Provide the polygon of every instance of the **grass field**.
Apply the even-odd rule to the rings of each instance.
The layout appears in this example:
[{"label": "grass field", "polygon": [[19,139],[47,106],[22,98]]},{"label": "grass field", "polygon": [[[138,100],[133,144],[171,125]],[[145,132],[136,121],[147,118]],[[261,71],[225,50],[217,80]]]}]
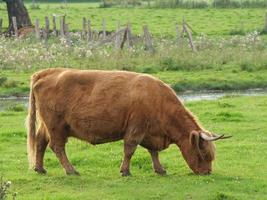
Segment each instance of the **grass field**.
[{"label": "grass field", "polygon": [[251,199],[266,200],[267,190],[267,168],[266,155],[267,147],[266,143],[267,139],[267,96],[264,97],[245,97],[225,98],[214,101],[204,101],[187,103],[188,108],[195,113],[206,128],[215,132],[232,134],[234,138],[216,143],[217,151],[217,158],[214,164],[214,173],[209,176],[195,176],[190,171],[177,148],[173,146],[160,154],[162,164],[169,171],[167,176],[161,177],[153,173],[149,155],[142,147],[138,148],[132,160],[132,172],[133,176],[128,178],[120,177],[119,168],[122,157],[122,143],[118,142],[96,146],[92,146],[71,138],[67,146],[69,158],[82,175],[78,177],[71,177],[65,175],[54,154],[48,149],[45,158],[45,165],[49,174],[42,176],[28,170],[26,151],[26,135],[24,124],[26,112],[20,112],[6,111],[0,112],[0,173],[5,179],[12,182],[11,190],[18,192],[17,199],[119,199],[190,199],[205,200],[209,199],[222,200],[238,199],[242,200]]},{"label": "grass field", "polygon": [[[70,4],[66,7],[62,4],[58,3],[50,4],[40,4],[40,9],[30,9],[31,4],[27,4],[31,18],[34,24],[35,19],[39,18],[44,25],[44,16],[52,16],[52,14],[67,14],[67,22],[71,30],[82,30],[82,18],[86,17],[92,21],[92,25],[94,29],[100,30],[101,28],[102,19],[105,18],[107,22],[107,30],[116,30],[117,21],[120,20],[122,25],[130,21],[133,29],[133,33],[141,33],[144,24],[148,24],[151,32],[157,36],[175,36],[175,22],[181,23],[183,16],[193,28],[197,34],[203,33],[208,35],[217,36],[226,36],[230,34],[242,34],[256,30],[262,30],[264,25],[265,8],[261,9],[156,9],[134,8],[95,8],[95,4],[75,3]],[[4,19],[4,27],[7,27],[7,14],[3,2],[1,7],[0,3],[0,17]]]},{"label": "grass field", "polygon": [[[48,43],[38,42],[32,38],[18,40],[0,37],[0,96],[18,95],[28,95],[30,75],[39,69],[62,66],[83,69],[125,70],[148,73],[171,85],[176,91],[195,90],[228,90],[267,87],[267,50],[266,35],[246,34],[256,30],[262,31],[266,9],[157,9],[135,8],[98,8],[98,3],[73,3],[66,6],[60,3],[40,4],[40,9],[30,9],[31,4],[27,3],[32,21],[39,17],[43,25],[45,15],[60,14],[67,14],[67,22],[72,30],[81,30],[83,16],[92,20],[93,28],[100,30],[102,19],[106,18],[108,30],[114,30],[119,19],[124,26],[130,20],[134,33],[141,33],[143,24],[148,24],[151,32],[159,41],[153,40],[157,52],[153,54],[144,51],[143,47],[135,47],[131,50],[115,52],[108,47],[93,50],[89,48],[87,43],[76,38],[72,46],[67,48],[57,39],[51,38]],[[214,173],[209,176],[196,176],[190,171],[177,148],[173,146],[160,154],[162,165],[167,169],[168,175],[163,177],[153,173],[149,154],[140,146],[132,159],[132,177],[124,178],[120,176],[119,169],[122,158],[122,142],[93,146],[71,138],[67,146],[68,157],[82,176],[76,177],[66,176],[52,151],[48,148],[45,158],[45,166],[49,173],[43,177],[28,170],[26,150],[26,133],[24,125],[27,112],[22,105],[9,105],[7,109],[0,112],[0,177],[11,181],[11,192],[17,192],[17,199],[106,199],[110,200],[127,199],[157,199],[234,200],[267,199],[267,164],[266,160],[267,144],[267,96],[260,97],[227,97],[214,101],[205,101],[186,103],[187,107],[197,115],[204,127],[211,131],[233,135],[232,139],[216,142],[217,158],[214,164]],[[194,53],[188,48],[180,48],[174,39],[176,21],[181,22],[184,16],[196,32],[193,36],[199,52]],[[4,27],[7,27],[7,16],[5,4],[0,0],[0,18],[4,18]],[[201,33],[208,34],[208,38],[202,37]],[[231,35],[247,35],[239,37]],[[159,39],[161,35],[166,39]]]},{"label": "grass field", "polygon": [[[173,87],[176,91],[195,90],[239,90],[253,88],[262,88],[267,87],[267,64],[266,60],[267,52],[267,44],[258,34],[239,37],[234,36],[226,40],[214,40],[202,38],[194,40],[199,52],[193,53],[188,47],[180,48],[176,40],[166,40],[159,42],[154,39],[154,45],[156,50],[154,54],[145,51],[142,45],[136,45],[130,50],[114,51],[113,45],[95,49],[91,49],[84,40],[73,38],[73,45],[67,48],[59,39],[51,38],[48,44],[43,42],[38,42],[33,38],[15,40],[0,37],[0,96],[17,95],[27,95],[29,91],[29,85],[30,75],[36,71],[41,69],[61,66],[82,69],[115,70],[124,70],[148,73],[159,78]],[[188,41],[185,38],[184,43]]]},{"label": "grass field", "polygon": [[[30,9],[31,4],[27,3],[32,20],[37,18],[42,19],[47,15],[67,13],[67,22],[72,30],[80,30],[82,25],[82,17],[91,18],[93,27],[100,30],[102,18],[106,18],[108,30],[114,30],[119,19],[122,25],[130,21],[134,33],[140,33],[144,24],[149,24],[150,30],[155,37],[153,41],[157,52],[152,55],[144,51],[143,47],[136,47],[132,52],[124,51],[119,53],[112,51],[109,47],[98,50],[92,50],[85,42],[75,38],[71,48],[65,48],[58,39],[49,39],[48,44],[36,41],[32,38],[24,40],[10,40],[0,36],[0,96],[15,95],[26,95],[29,91],[29,78],[31,74],[39,69],[62,66],[75,68],[88,69],[125,70],[149,73],[161,79],[172,86],[176,91],[195,90],[228,90],[267,87],[267,64],[266,60],[267,50],[266,35],[250,34],[246,33],[257,30],[263,30],[265,9],[156,9],[134,8],[97,8],[94,3],[70,3],[67,7],[60,3],[40,4],[40,9]],[[175,36],[175,21],[181,22],[183,15],[196,32],[194,39],[198,52],[193,54],[190,49],[181,50],[174,37],[164,39],[165,43],[156,41],[161,41],[158,36]],[[7,26],[7,14],[3,1],[0,5],[0,15],[4,20],[4,26]],[[247,34],[243,36],[238,36],[234,34]],[[201,36],[202,32],[209,36]],[[186,37],[184,41],[188,44]]]}]

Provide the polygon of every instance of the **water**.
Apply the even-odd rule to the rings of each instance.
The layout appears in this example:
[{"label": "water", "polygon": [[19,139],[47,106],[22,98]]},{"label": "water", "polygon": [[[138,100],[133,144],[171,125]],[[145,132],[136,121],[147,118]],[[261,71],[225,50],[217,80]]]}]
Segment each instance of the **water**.
[{"label": "water", "polygon": [[23,105],[26,109],[28,106],[28,97],[7,97],[1,98],[0,96],[0,111],[2,111],[6,110],[10,107],[16,105]]},{"label": "water", "polygon": [[[238,96],[267,96],[267,89],[250,89],[252,90],[234,91],[229,91],[225,92],[219,91],[209,91],[191,92],[177,93],[178,97],[184,102],[196,101],[207,100],[214,100],[227,96],[233,97]],[[9,97],[5,98],[0,98],[0,111],[4,111],[4,110],[8,109],[8,107],[18,104],[23,105],[26,109],[28,106],[28,97]]]},{"label": "water", "polygon": [[178,93],[178,97],[183,101],[188,102],[193,101],[210,100],[214,100],[225,97],[226,96],[232,97],[241,96],[267,96],[267,89],[249,89],[251,90],[246,90],[228,91],[206,91],[194,92],[190,92]]}]

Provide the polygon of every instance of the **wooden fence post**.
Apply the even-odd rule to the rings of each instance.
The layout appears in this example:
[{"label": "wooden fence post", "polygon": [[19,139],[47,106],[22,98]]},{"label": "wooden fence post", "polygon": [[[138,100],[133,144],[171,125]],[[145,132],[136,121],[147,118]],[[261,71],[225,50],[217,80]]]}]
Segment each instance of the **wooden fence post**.
[{"label": "wooden fence post", "polygon": [[128,32],[127,34],[128,30],[128,28],[127,26],[124,32],[122,40],[120,45],[120,49],[123,49],[126,39],[127,41],[127,36]]},{"label": "wooden fence post", "polygon": [[56,25],[56,17],[54,14],[52,19],[53,27],[53,33],[57,36],[58,35]]},{"label": "wooden fence post", "polygon": [[[120,49],[120,34],[118,34],[115,36],[115,48],[116,50]],[[119,20],[117,24],[116,33],[118,33],[120,30],[120,22]]]},{"label": "wooden fence post", "polygon": [[106,39],[106,21],[104,18],[102,21],[102,29],[103,33],[102,31],[103,35],[103,39]]},{"label": "wooden fence post", "polygon": [[146,24],[143,28],[144,32],[144,38],[145,46],[145,50],[147,50],[153,53],[155,52],[155,50],[153,46],[152,39],[151,35],[148,29],[148,27]]},{"label": "wooden fence post", "polygon": [[133,47],[132,36],[131,25],[128,21],[127,28],[127,33],[126,37],[127,35],[128,48],[132,48]]},{"label": "wooden fence post", "polygon": [[12,19],[14,31],[15,36],[18,37],[18,30],[16,17],[13,16]]},{"label": "wooden fence post", "polygon": [[39,23],[39,19],[36,19],[35,22],[35,31],[36,39],[40,39],[40,32]]},{"label": "wooden fence post", "polygon": [[87,33],[86,28],[87,30],[86,26],[86,22],[87,24],[86,19],[87,18],[83,17],[82,28],[82,39],[86,39],[86,31]]},{"label": "wooden fence post", "polygon": [[91,28],[91,22],[89,19],[87,25],[88,26],[87,29],[88,27],[87,34],[87,42],[89,43],[93,38],[93,36]]},{"label": "wooden fence post", "polygon": [[176,25],[176,32],[177,40],[178,48],[180,46],[181,34],[179,30],[179,26],[177,22],[176,21],[175,27]]},{"label": "wooden fence post", "polygon": [[45,24],[44,35],[44,39],[47,40],[49,36],[49,30],[50,32],[49,27],[49,19],[46,15],[45,20]]},{"label": "wooden fence post", "polygon": [[189,39],[189,43],[191,48],[193,52],[196,52],[196,48],[194,44],[191,32],[188,30],[185,20],[183,18],[183,29],[187,34]]},{"label": "wooden fence post", "polygon": [[71,45],[70,35],[69,32],[69,28],[68,24],[65,24],[64,29],[65,34],[66,38],[66,42],[68,47],[72,46]]},{"label": "wooden fence post", "polygon": [[2,33],[2,28],[3,20],[4,19],[0,18],[0,36]]},{"label": "wooden fence post", "polygon": [[61,20],[60,18],[60,36],[63,37],[65,36],[65,16],[62,16]]}]

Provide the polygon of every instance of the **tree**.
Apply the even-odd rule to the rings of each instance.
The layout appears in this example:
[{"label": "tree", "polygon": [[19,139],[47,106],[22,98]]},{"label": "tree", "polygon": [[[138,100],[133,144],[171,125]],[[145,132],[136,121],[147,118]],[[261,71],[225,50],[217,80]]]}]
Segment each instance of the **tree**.
[{"label": "tree", "polygon": [[9,23],[8,32],[10,33],[14,31],[12,19],[12,17],[16,17],[18,30],[19,29],[23,27],[27,27],[32,26],[31,20],[29,16],[28,12],[25,6],[24,5],[23,0],[2,0],[6,2],[8,15]]}]

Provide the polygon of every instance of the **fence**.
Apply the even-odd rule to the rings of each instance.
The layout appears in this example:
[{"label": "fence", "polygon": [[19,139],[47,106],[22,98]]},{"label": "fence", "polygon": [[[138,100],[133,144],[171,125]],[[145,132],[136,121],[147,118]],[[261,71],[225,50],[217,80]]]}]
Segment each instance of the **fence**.
[{"label": "fence", "polygon": [[[81,39],[85,41],[93,48],[101,46],[107,44],[113,43],[115,50],[122,49],[126,46],[130,48],[139,43],[143,44],[145,50],[151,52],[155,52],[155,48],[153,44],[153,39],[151,34],[147,25],[143,26],[143,35],[136,35],[132,33],[131,26],[130,22],[127,23],[125,27],[121,27],[119,20],[116,27],[116,31],[108,31],[106,28],[106,21],[104,18],[102,21],[102,30],[100,31],[93,30],[91,25],[91,21],[84,17],[81,21],[81,30],[75,33],[80,34]],[[38,19],[35,20],[35,26],[18,29],[16,17],[12,17],[13,29],[12,36],[18,38],[27,36],[30,33],[34,33],[36,40],[44,40],[46,43],[50,37],[58,37],[66,41],[67,46],[71,46],[71,34],[73,34],[69,32],[69,26],[66,22],[66,15],[53,15],[51,24],[48,16],[45,17],[45,23],[44,27],[40,28],[40,20]],[[177,45],[180,47],[184,47],[184,37],[188,38],[188,43],[193,52],[196,52],[197,50],[194,43],[192,32],[195,32],[191,27],[186,21],[184,17],[180,27],[176,22],[174,29],[176,32]],[[265,17],[265,21],[263,29],[263,32],[267,33],[267,11]],[[3,34],[3,19],[0,18],[0,35]],[[59,30],[57,25],[57,21],[59,21]]]},{"label": "fence", "polygon": [[[108,31],[106,28],[106,21],[104,18],[102,21],[102,30],[100,31],[93,30],[91,25],[91,21],[84,17],[81,21],[81,30],[77,32],[82,40],[86,41],[92,48],[97,47],[104,45],[108,43],[114,43],[114,48],[118,50],[118,49],[122,49],[126,46],[131,49],[135,44],[142,43],[146,51],[153,53],[155,52],[155,48],[153,45],[153,41],[152,34],[150,33],[148,25],[143,26],[143,35],[136,35],[132,33],[131,23],[129,21],[125,27],[121,27],[120,22],[117,23],[116,31]],[[45,17],[45,23],[44,27],[40,28],[40,20],[38,19],[35,20],[35,26],[18,29],[16,17],[12,17],[13,29],[15,30],[10,34],[14,37],[20,38],[25,37],[30,33],[34,33],[36,39],[41,40],[48,41],[50,37],[58,37],[66,41],[67,46],[71,46],[71,39],[69,30],[69,26],[66,22],[66,16],[64,15],[59,16],[53,15],[52,18],[52,25],[48,16]],[[183,30],[179,31],[178,23],[174,24],[176,25],[177,44],[182,44],[181,39],[185,36],[187,36],[191,49],[195,52],[196,50],[191,32],[192,28],[188,25],[184,18],[181,26]],[[2,24],[3,20],[0,18],[0,34],[2,34]],[[57,23],[59,19],[59,28],[58,30]]]}]

